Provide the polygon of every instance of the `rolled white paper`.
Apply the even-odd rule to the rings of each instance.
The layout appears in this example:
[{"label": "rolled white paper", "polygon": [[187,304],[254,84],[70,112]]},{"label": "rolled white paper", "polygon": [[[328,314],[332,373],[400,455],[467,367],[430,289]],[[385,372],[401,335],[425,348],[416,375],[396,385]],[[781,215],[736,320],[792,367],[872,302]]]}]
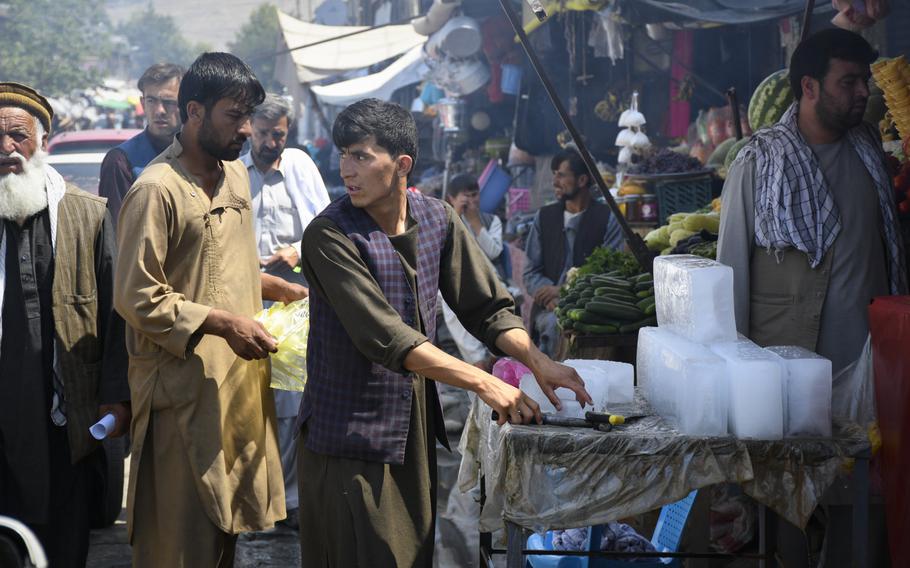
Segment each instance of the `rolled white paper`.
[{"label": "rolled white paper", "polygon": [[90,427],[90,434],[97,440],[102,440],[107,437],[114,427],[116,421],[115,417],[112,413],[108,413],[99,421]]}]

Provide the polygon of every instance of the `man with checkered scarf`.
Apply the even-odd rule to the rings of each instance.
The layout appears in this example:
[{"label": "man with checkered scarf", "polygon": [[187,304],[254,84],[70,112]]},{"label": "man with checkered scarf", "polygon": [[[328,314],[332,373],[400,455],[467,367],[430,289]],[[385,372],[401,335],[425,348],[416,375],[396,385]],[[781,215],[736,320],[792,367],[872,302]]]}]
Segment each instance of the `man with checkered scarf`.
[{"label": "man with checkered scarf", "polygon": [[[738,330],[760,345],[799,345],[832,360],[834,375],[858,359],[864,348],[869,331],[867,305],[876,296],[907,293],[907,276],[892,187],[877,129],[863,121],[869,95],[870,65],[879,55],[863,37],[843,29],[826,29],[801,42],[790,61],[790,83],[796,100],[776,125],[758,131],[730,168],[722,197],[722,215],[717,260],[734,268],[735,306]],[[847,540],[828,534],[828,543]],[[837,554],[828,546],[828,555]]]}]

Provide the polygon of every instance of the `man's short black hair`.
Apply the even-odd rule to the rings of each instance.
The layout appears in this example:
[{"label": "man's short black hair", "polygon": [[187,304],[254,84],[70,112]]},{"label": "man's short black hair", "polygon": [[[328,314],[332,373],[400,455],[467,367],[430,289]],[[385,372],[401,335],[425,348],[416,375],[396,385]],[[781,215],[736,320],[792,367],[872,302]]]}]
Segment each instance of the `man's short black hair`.
[{"label": "man's short black hair", "polygon": [[363,141],[371,136],[375,138],[377,144],[394,157],[409,155],[416,165],[418,154],[418,136],[416,123],[410,112],[399,105],[373,98],[368,98],[356,102],[347,107],[337,116],[332,129],[333,141],[337,148],[343,149]]},{"label": "man's short black hair", "polygon": [[551,161],[551,170],[555,172],[559,169],[563,162],[568,162],[570,169],[576,177],[583,175],[587,175],[591,179],[590,173],[586,165],[579,152],[572,148],[568,148],[555,155]]},{"label": "man's short black hair", "polygon": [[472,191],[479,191],[479,185],[476,177],[467,173],[463,173],[455,176],[448,182],[446,190],[447,195],[452,198],[457,197],[460,193]]},{"label": "man's short black hair", "polygon": [[176,79],[180,83],[185,72],[184,67],[171,63],[155,63],[147,69],[145,71],[138,81],[138,88],[144,95],[146,86],[157,85]]},{"label": "man's short black hair", "polygon": [[801,100],[803,93],[801,83],[802,78],[807,76],[822,82],[829,71],[830,59],[838,59],[849,62],[870,65],[878,58],[878,52],[860,35],[850,31],[838,28],[832,28],[815,33],[798,45],[791,59],[789,73],[789,81],[796,100]]},{"label": "man's short black hair", "polygon": [[194,61],[181,81],[178,98],[182,123],[188,120],[188,102],[193,101],[202,103],[208,111],[221,99],[230,98],[252,108],[262,103],[265,98],[265,91],[248,65],[232,54],[220,52],[209,52],[201,55]]}]

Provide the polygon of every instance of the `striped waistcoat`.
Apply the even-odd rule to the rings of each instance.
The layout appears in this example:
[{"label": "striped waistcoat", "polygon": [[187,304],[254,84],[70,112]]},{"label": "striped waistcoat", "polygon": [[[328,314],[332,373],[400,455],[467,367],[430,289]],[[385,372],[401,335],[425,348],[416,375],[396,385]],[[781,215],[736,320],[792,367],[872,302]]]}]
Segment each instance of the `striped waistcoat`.
[{"label": "striped waistcoat", "polygon": [[[298,422],[308,424],[306,447],[317,453],[346,458],[395,464],[403,464],[413,398],[412,374],[399,374],[371,362],[356,349],[330,304],[315,292],[310,298],[310,330],[308,340],[307,381]],[[332,220],[355,244],[388,301],[407,325],[419,330],[415,315],[419,312],[426,336],[433,342],[436,325],[436,306],[441,254],[447,235],[447,215],[441,201],[408,191],[407,196],[410,213],[418,223],[417,299],[411,290],[400,258],[387,236],[366,212],[353,206],[348,195],[334,202],[320,214]]]}]

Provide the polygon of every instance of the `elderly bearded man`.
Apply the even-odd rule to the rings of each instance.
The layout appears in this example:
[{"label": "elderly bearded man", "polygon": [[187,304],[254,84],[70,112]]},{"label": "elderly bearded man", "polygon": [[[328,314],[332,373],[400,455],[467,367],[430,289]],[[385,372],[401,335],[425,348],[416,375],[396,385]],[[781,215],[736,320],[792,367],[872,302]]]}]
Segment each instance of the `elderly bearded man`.
[{"label": "elderly bearded man", "polygon": [[148,166],[127,194],[120,212],[120,227],[120,257],[116,276],[115,305],[128,324],[129,378],[134,403],[133,452],[128,501],[128,520],[134,567],[232,567],[237,533],[269,528],[285,515],[284,493],[268,367],[263,359],[276,350],[275,340],[252,316],[262,308],[262,299],[288,301],[301,297],[302,287],[260,272],[254,237],[249,181],[245,166],[237,159],[250,130],[250,115],[265,93],[248,66],[228,53],[204,53],[192,64],[181,82],[178,97],[183,127],[170,147]]},{"label": "elderly bearded man", "polygon": [[105,483],[104,453],[89,434],[88,427],[104,414],[113,413],[116,418],[113,436],[120,436],[128,429],[130,418],[123,322],[112,309],[114,247],[113,232],[104,201],[70,186],[46,162],[46,142],[53,112],[47,101],[32,88],[14,83],[0,83],[0,323],[0,515],[12,516],[29,524],[42,542],[52,567],[85,566],[92,513],[98,510],[100,496],[96,489]]}]

